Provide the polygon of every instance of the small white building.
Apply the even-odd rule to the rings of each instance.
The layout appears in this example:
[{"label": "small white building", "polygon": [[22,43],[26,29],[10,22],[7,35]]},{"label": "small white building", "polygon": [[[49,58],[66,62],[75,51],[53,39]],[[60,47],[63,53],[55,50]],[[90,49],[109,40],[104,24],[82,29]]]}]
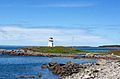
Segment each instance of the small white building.
[{"label": "small white building", "polygon": [[53,41],[54,43],[53,38],[54,37],[50,37],[48,41],[48,47],[53,47],[54,46]]}]

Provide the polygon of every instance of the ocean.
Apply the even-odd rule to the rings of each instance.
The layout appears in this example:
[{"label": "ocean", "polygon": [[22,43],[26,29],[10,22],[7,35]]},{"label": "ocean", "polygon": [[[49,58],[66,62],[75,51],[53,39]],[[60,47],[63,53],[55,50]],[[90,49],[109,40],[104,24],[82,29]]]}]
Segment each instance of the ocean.
[{"label": "ocean", "polygon": [[[33,75],[31,76],[35,76],[37,77],[34,79],[39,79],[37,76],[38,74],[42,74],[42,77],[40,79],[54,79],[58,79],[59,76],[52,73],[50,70],[46,69],[42,69],[41,66],[43,64],[47,64],[52,61],[53,61],[64,64],[68,62],[69,61],[73,61],[73,62],[81,64],[86,63],[94,63],[98,60],[88,59],[75,59],[71,58],[57,57],[51,57],[53,58],[48,57],[44,57],[30,56],[16,56],[4,55],[0,54],[0,79],[20,79],[19,76],[28,76]],[[25,46],[0,46],[0,49],[8,49],[8,50],[12,49],[16,49],[24,47]],[[103,49],[99,48],[101,49],[95,48],[79,48],[77,49],[87,50],[94,51],[98,50],[102,51],[101,50],[107,51],[110,49]]]},{"label": "ocean", "polygon": [[[76,63],[94,63],[98,60],[82,59],[78,59],[59,57],[52,57],[54,58],[47,57],[43,57],[27,56],[16,56],[4,55],[0,55],[0,79],[19,79],[19,76],[30,76],[30,75],[38,77],[37,76],[38,74],[42,74],[42,77],[40,79],[58,79],[59,76],[52,73],[50,70],[46,69],[42,69],[41,66],[43,64],[47,64],[52,61],[55,61],[56,62],[65,64],[66,63],[69,61],[72,61]],[[39,78],[35,78],[35,79],[39,79]]]},{"label": "ocean", "polygon": [[77,49],[82,50],[88,51],[91,52],[107,52],[113,50],[120,50],[120,48],[109,48],[97,47],[77,47]]},{"label": "ocean", "polygon": [[0,49],[13,50],[26,47],[28,46],[10,46],[4,45],[0,45]]}]

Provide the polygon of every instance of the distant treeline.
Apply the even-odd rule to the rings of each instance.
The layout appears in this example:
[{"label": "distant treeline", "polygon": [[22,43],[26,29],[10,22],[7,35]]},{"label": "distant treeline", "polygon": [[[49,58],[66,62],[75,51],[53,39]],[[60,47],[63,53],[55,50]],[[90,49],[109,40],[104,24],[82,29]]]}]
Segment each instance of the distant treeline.
[{"label": "distant treeline", "polygon": [[98,46],[101,47],[120,47],[120,45],[104,45],[102,46]]}]

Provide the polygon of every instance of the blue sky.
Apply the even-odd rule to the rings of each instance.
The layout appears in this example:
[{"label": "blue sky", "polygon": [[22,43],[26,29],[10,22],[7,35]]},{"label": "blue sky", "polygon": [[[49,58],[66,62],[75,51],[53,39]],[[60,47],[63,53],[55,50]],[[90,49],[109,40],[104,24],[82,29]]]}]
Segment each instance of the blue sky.
[{"label": "blue sky", "polygon": [[0,45],[43,45],[47,45],[47,43],[49,36],[53,36],[55,40],[55,45],[65,45],[65,46],[69,45],[73,45],[86,46],[84,45],[91,46],[96,46],[110,44],[120,44],[120,30],[120,22],[119,24],[120,18],[120,0],[0,0]]}]

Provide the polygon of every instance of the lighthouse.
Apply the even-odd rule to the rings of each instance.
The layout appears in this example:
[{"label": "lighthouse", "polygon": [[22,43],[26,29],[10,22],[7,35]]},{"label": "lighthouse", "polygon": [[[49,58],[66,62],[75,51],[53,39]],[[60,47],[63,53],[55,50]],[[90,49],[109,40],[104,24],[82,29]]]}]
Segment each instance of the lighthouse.
[{"label": "lighthouse", "polygon": [[48,47],[53,47],[54,46],[53,41],[54,43],[53,38],[54,37],[50,37],[48,41]]}]

